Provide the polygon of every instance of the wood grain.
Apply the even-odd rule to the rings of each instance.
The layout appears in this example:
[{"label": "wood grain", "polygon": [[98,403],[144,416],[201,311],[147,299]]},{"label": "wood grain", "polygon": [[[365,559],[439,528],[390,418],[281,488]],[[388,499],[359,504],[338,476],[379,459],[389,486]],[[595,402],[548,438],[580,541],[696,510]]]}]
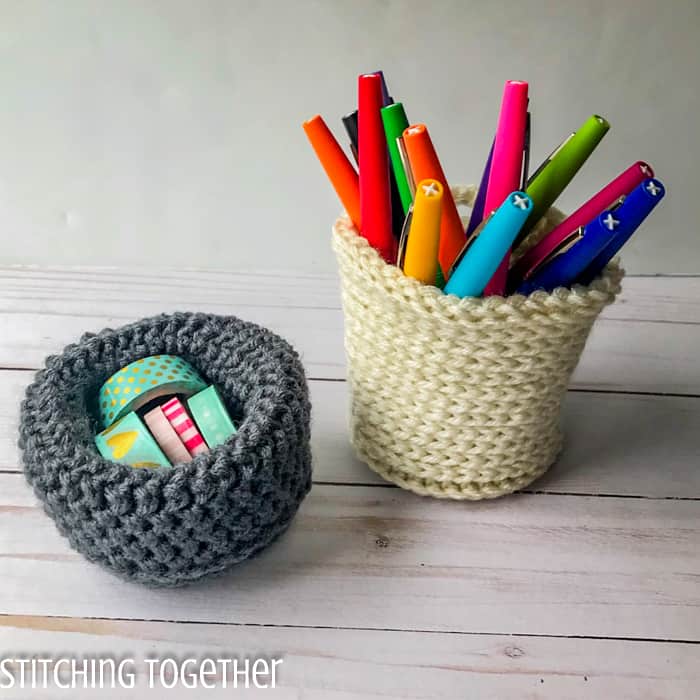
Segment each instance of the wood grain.
[{"label": "wood grain", "polygon": [[[71,690],[70,698],[114,698],[120,700],[148,693],[148,673],[144,658],[229,658],[252,654],[283,657],[277,689],[255,693],[221,688],[204,692],[203,697],[265,697],[295,700],[414,700],[463,700],[468,697],[491,700],[614,698],[618,700],[637,700],[641,697],[681,700],[694,700],[700,679],[697,648],[691,645],[591,639],[561,639],[492,635],[417,634],[408,632],[232,626],[13,616],[0,617],[0,645],[8,655],[17,650],[49,657],[97,655],[133,659],[138,676],[135,690]],[[193,697],[194,691],[179,687],[167,692],[167,698]],[[29,691],[3,690],[3,698],[25,700]],[[44,690],[40,697],[67,697],[57,692],[49,696]]]},{"label": "wood grain", "polygon": [[[337,379],[346,376],[338,286],[335,276],[292,276],[287,274],[174,271],[57,268],[49,269],[0,267],[0,338],[0,367],[38,368],[47,354],[54,353],[86,331],[94,331],[149,315],[172,310],[202,310],[219,313],[231,313],[268,326],[290,340],[300,351],[311,377]],[[622,299],[606,310],[593,333],[574,378],[574,386],[606,390],[690,394],[700,394],[700,366],[693,351],[700,343],[700,279],[693,277],[627,278]]]},{"label": "wood grain", "polygon": [[[690,398],[569,392],[563,411],[563,424],[567,439],[564,452],[556,465],[527,491],[640,496],[659,498],[700,498],[700,441],[697,436],[697,427],[700,423],[700,399]],[[310,381],[313,412],[312,443],[314,458],[314,481],[319,482],[353,484],[386,484],[381,479],[356,459],[348,441],[347,418],[347,385],[343,382]],[[16,444],[18,407],[25,387],[32,377],[31,372],[0,370],[0,422],[5,428],[0,435],[0,470],[19,471],[20,460]]]},{"label": "wood grain", "polygon": [[122,583],[72,552],[34,501],[20,474],[0,474],[0,554],[5,572],[0,581],[0,613],[172,620],[261,624],[413,630],[694,640],[700,638],[700,501],[522,495],[496,501],[465,504],[424,499],[394,488],[315,486],[288,533],[255,560],[239,565],[223,576],[186,589],[159,591]]}]

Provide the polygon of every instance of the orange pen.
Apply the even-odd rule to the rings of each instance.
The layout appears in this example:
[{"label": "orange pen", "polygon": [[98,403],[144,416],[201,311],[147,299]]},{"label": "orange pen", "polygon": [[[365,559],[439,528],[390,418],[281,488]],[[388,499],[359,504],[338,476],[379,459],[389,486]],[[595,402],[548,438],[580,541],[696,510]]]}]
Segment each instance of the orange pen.
[{"label": "orange pen", "polygon": [[320,115],[317,115],[303,123],[303,128],[317,156],[349,217],[357,230],[361,231],[361,216],[358,174]]},{"label": "orange pen", "polygon": [[466,242],[465,231],[443,171],[427,129],[423,123],[408,127],[403,133],[403,142],[408,158],[412,175],[414,182],[430,179],[438,180],[443,187],[442,214],[441,218],[439,252],[438,257],[442,274],[445,280],[454,261],[462,250]]}]

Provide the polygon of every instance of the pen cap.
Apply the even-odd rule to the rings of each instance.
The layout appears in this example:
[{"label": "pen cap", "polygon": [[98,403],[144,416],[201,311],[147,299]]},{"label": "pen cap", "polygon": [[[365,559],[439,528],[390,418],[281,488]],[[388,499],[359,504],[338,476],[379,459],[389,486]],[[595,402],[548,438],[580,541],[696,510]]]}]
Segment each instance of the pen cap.
[{"label": "pen cap", "polygon": [[303,128],[319,160],[353,224],[357,229],[361,231],[361,216],[358,174],[320,115],[317,115],[303,123]]},{"label": "pen cap", "polygon": [[523,81],[506,81],[503,93],[496,134],[485,204],[485,212],[491,212],[501,205],[510,193],[519,189],[522,172],[522,163],[524,150],[528,100],[528,83]]},{"label": "pen cap", "polygon": [[524,253],[511,268],[509,275],[509,286],[515,286],[529,277],[534,269],[555,250],[575,231],[580,227],[584,226],[615,203],[620,197],[629,193],[645,179],[653,177],[654,173],[650,165],[642,161],[638,161],[625,170],[561,223],[544,236],[531,248]]},{"label": "pen cap", "polygon": [[444,290],[446,294],[454,294],[460,297],[481,295],[532,210],[532,201],[524,192],[516,191],[507,196],[503,203],[486,223],[483,229],[470,246],[450,277]]},{"label": "pen cap", "polygon": [[610,232],[611,236],[608,243],[581,275],[579,282],[583,284],[589,283],[619,251],[658,204],[665,195],[665,189],[662,183],[654,178],[649,178],[629,193],[618,207],[602,214],[599,218],[602,223]]},{"label": "pen cap", "polygon": [[367,74],[358,76],[358,108],[359,153],[360,171],[359,176],[362,225],[361,233],[375,249],[379,251],[386,262],[393,264],[396,258],[396,241],[393,235],[391,197],[387,145],[380,111],[382,106],[381,79],[377,74]]},{"label": "pen cap", "polygon": [[526,191],[533,201],[533,211],[523,231],[528,232],[559,196],[575,175],[610,128],[610,124],[600,115],[593,115],[553,153],[530,179],[527,184]]},{"label": "pen cap", "polygon": [[517,293],[526,295],[540,289],[550,292],[559,287],[570,287],[611,240],[612,234],[605,222],[604,214],[595,219],[582,229],[579,237],[570,247],[555,255],[526,281],[518,287]]},{"label": "pen cap", "polygon": [[411,189],[407,177],[399,148],[398,141],[409,124],[402,104],[398,102],[382,108],[381,113],[391,162],[404,214],[406,214],[413,200]]},{"label": "pen cap", "polygon": [[431,179],[421,180],[416,189],[416,193],[406,247],[403,269],[405,274],[427,284],[435,285],[438,264],[439,241],[443,196],[444,191],[442,185],[439,181]]},{"label": "pen cap", "polygon": [[444,189],[439,249],[439,262],[442,273],[446,279],[454,261],[461,251],[466,241],[463,225],[450,190],[444,173],[426,126],[422,124],[415,124],[403,131],[403,141],[409,161],[414,181],[419,182],[425,179],[436,179],[442,184]]}]

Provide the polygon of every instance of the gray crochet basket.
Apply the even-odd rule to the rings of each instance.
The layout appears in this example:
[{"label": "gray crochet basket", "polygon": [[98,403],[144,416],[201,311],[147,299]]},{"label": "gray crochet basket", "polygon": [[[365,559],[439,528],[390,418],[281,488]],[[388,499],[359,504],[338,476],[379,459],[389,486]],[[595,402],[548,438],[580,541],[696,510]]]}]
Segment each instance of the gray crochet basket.
[{"label": "gray crochet basket", "polygon": [[[178,586],[221,571],[258,553],[286,529],[311,486],[310,409],[306,379],[298,355],[288,343],[268,330],[233,317],[178,313],[145,319],[118,329],[89,334],[49,359],[29,387],[21,409],[20,438],[26,477],[59,529],[77,552],[126,579],[154,586]],[[94,447],[93,436],[99,429],[93,402],[100,386],[110,375],[132,361],[154,354],[177,354],[192,364],[209,382],[216,384],[232,415],[238,417],[238,433],[209,453],[172,468],[138,469],[104,460]]]}]

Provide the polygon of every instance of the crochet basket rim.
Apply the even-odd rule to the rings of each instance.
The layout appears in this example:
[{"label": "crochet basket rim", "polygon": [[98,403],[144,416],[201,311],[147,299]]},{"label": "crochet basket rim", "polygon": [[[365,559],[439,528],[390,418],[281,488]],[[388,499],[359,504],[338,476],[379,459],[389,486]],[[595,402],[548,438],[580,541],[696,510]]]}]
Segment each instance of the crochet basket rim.
[{"label": "crochet basket rim", "polygon": [[[343,214],[335,222],[332,229],[334,250],[341,255],[346,250],[353,255],[358,274],[364,277],[363,283],[394,297],[403,304],[410,305],[414,311],[427,313],[439,319],[466,323],[500,321],[505,318],[541,312],[545,323],[552,310],[552,301],[556,302],[557,309],[565,313],[567,307],[584,307],[595,301],[601,305],[609,304],[620,291],[620,283],[624,273],[617,259],[610,262],[599,276],[587,286],[576,284],[569,288],[559,287],[550,293],[539,290],[527,296],[516,294],[506,296],[460,297],[446,294],[440,289],[431,285],[426,285],[404,274],[396,265],[388,264],[357,230],[347,215]],[[531,235],[537,239],[566,217],[562,212],[553,206],[536,226]],[[453,186],[452,191],[456,204],[471,206],[476,193],[476,186]]]},{"label": "crochet basket rim", "polygon": [[[153,480],[164,482],[178,478],[178,472],[204,469],[216,472],[216,461],[220,450],[227,449],[242,452],[257,452],[269,426],[270,413],[274,406],[267,406],[260,412],[257,404],[246,409],[244,421],[237,426],[237,432],[220,445],[206,454],[199,455],[190,462],[167,467],[135,469],[129,465],[111,461],[99,454],[93,442],[94,432],[87,433],[83,430],[73,430],[62,436],[61,450],[57,457],[67,464],[72,460],[69,471],[74,471],[74,465],[90,461],[95,471],[99,471],[100,478],[107,476],[108,480],[114,482],[126,479],[130,481],[135,477],[142,482]],[[282,338],[265,328],[232,316],[228,317],[209,314],[177,312],[145,318],[116,328],[106,328],[95,334],[86,332],[77,343],[70,344],[59,354],[46,357],[45,368],[38,371],[27,392],[54,374],[62,371],[65,354],[75,348],[84,348],[89,352],[91,348],[110,343],[118,336],[122,337],[141,327],[155,323],[182,318],[214,319],[238,323],[258,331],[275,343],[282,343],[298,358],[296,351]],[[209,375],[206,368],[201,367],[196,360],[186,357],[205,378]],[[113,372],[106,372],[97,383],[100,387]],[[153,353],[134,353],[132,362]],[[268,384],[274,384],[277,378],[269,378]],[[84,428],[84,422],[75,427]],[[120,368],[115,366],[114,373]]]}]

